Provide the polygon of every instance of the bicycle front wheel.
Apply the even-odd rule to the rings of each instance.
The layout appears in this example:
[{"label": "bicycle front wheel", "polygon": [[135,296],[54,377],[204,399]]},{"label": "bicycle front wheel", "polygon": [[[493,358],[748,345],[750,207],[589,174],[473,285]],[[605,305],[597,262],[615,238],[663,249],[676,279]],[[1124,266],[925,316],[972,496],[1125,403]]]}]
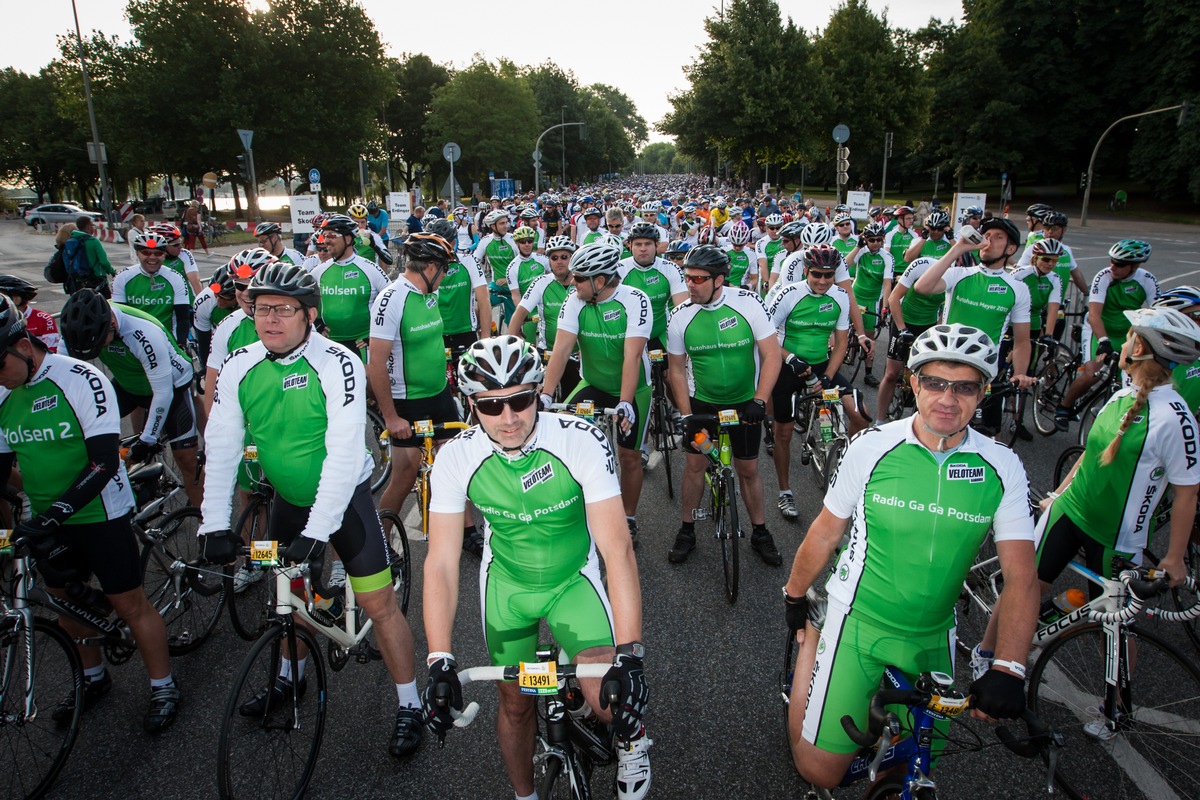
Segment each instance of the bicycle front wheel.
[{"label": "bicycle front wheel", "polygon": [[670,459],[670,452],[675,446],[674,437],[670,429],[670,421],[665,398],[660,397],[655,399],[653,407],[652,423],[654,427],[654,434],[655,446],[662,456],[662,465],[665,477],[669,499],[674,499],[673,482]]},{"label": "bicycle front wheel", "polygon": [[318,757],[325,722],[327,701],[326,673],[314,635],[302,628],[294,627],[295,640],[307,646],[309,653],[304,678],[293,696],[273,704],[264,702],[260,713],[251,713],[246,707],[265,689],[275,684],[284,658],[288,632],[282,623],[269,628],[252,648],[242,665],[226,704],[219,740],[217,772],[219,795],[224,800],[271,798],[275,800],[297,800],[303,796],[313,774]]},{"label": "bicycle front wheel", "polygon": [[1125,706],[1114,737],[1102,742],[1080,730],[1099,716],[1098,708],[1105,702],[1107,645],[1104,628],[1097,623],[1071,629],[1045,647],[1034,666],[1029,679],[1029,707],[1052,729],[1064,732],[1070,739],[1059,760],[1055,779],[1071,798],[1147,798],[1195,796],[1196,767],[1200,762],[1200,738],[1195,730],[1200,716],[1200,671],[1171,646],[1152,633],[1132,627],[1127,630],[1132,661],[1130,687],[1121,700]]},{"label": "bicycle front wheel", "polygon": [[373,466],[370,482],[371,493],[375,494],[382,490],[390,478],[391,466],[390,437],[385,441],[383,437],[388,431],[380,412],[373,408],[367,408],[366,443],[367,449],[371,456]]},{"label": "bicycle front wheel", "polygon": [[409,540],[403,523],[399,515],[390,510],[384,510],[378,513],[385,532],[390,531],[389,540],[392,575],[398,603],[402,613],[407,615],[410,596],[412,567]]},{"label": "bicycle front wheel", "polygon": [[[79,728],[83,699],[83,674],[78,654],[70,638],[56,623],[36,617],[31,630],[10,620],[0,632],[0,744],[8,758],[0,783],[5,797],[40,798],[49,790],[65,763],[74,745]],[[61,723],[54,721],[51,713],[57,703],[64,700],[73,701],[74,713]],[[26,684],[32,685],[35,715],[26,715]],[[32,650],[33,673],[28,672]]]},{"label": "bicycle front wheel", "polygon": [[[143,551],[143,585],[152,606],[163,618],[167,632],[170,655],[182,655],[193,651],[206,641],[218,624],[226,598],[226,580],[214,570],[201,570],[194,567],[202,560],[196,530],[201,522],[201,511],[191,506],[168,514],[149,534],[154,542]],[[179,579],[178,591],[175,586],[177,572]]]},{"label": "bicycle front wheel", "polygon": [[720,544],[723,568],[725,595],[728,602],[732,604],[736,601],[738,594],[739,572],[738,540],[740,534],[738,520],[736,493],[736,476],[730,471],[724,477],[720,485],[722,507],[717,522],[717,534]]},{"label": "bicycle front wheel", "polygon": [[1055,417],[1056,410],[1075,376],[1074,371],[1074,354],[1066,346],[1060,346],[1052,357],[1036,373],[1040,381],[1033,387],[1033,418],[1035,427],[1043,435],[1051,435],[1056,432]]},{"label": "bicycle front wheel", "polygon": [[[1198,590],[1188,590],[1184,585],[1172,591],[1177,610],[1185,610],[1200,601],[1196,594],[1200,589],[1200,545],[1193,543],[1188,547],[1187,562],[1188,572],[1197,582]],[[1186,634],[1196,649],[1200,651],[1200,618],[1182,622]]]},{"label": "bicycle front wheel", "polygon": [[1051,488],[1055,491],[1061,485],[1063,480],[1083,453],[1085,448],[1079,445],[1073,445],[1064,449],[1057,460],[1054,473],[1054,482]]},{"label": "bicycle front wheel", "polygon": [[[240,565],[232,568],[226,581],[226,596],[231,624],[238,636],[247,641],[255,641],[262,635],[270,621],[273,610],[274,579],[270,570],[264,567],[251,565],[247,560]],[[235,530],[245,543],[267,538],[267,517],[269,504],[263,497],[254,497],[248,504],[239,518]]]}]

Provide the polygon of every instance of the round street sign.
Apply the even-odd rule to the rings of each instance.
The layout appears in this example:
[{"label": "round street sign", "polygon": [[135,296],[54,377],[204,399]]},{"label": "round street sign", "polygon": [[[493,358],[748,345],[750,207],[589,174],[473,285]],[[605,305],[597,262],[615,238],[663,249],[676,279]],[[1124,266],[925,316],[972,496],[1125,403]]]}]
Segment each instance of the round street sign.
[{"label": "round street sign", "polygon": [[461,157],[461,150],[458,144],[454,142],[448,142],[443,148],[442,154],[445,160],[452,163],[456,162]]},{"label": "round street sign", "polygon": [[311,168],[308,173],[309,183],[319,183],[321,178],[319,170],[315,168]]},{"label": "round street sign", "polygon": [[216,173],[209,171],[202,176],[202,183],[204,187],[211,189],[215,188],[218,181],[218,177]]},{"label": "round street sign", "polygon": [[850,132],[849,128],[844,124],[839,124],[833,129],[832,136],[833,140],[838,144],[842,144],[849,140]]}]

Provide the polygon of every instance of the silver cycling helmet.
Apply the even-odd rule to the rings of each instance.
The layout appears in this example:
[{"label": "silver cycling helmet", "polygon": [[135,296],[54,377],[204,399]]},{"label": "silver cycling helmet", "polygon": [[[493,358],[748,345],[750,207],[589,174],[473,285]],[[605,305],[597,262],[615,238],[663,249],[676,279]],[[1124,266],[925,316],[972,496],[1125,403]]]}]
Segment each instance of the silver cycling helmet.
[{"label": "silver cycling helmet", "polygon": [[997,348],[988,335],[979,329],[957,323],[933,326],[917,337],[912,346],[908,361],[908,367],[915,372],[923,364],[934,361],[944,361],[964,364],[976,368],[983,376],[986,383],[992,381],[997,376],[998,362]]},{"label": "silver cycling helmet", "polygon": [[1200,326],[1185,314],[1173,308],[1151,307],[1122,312],[1131,324],[1131,328],[1147,345],[1154,356],[1141,356],[1134,360],[1145,360],[1152,357],[1169,370],[1181,364],[1189,364],[1200,358]]},{"label": "silver cycling helmet", "polygon": [[481,392],[541,382],[544,374],[540,359],[534,347],[516,336],[506,335],[482,339],[472,344],[459,360],[458,373],[459,388],[466,395],[471,396]]}]

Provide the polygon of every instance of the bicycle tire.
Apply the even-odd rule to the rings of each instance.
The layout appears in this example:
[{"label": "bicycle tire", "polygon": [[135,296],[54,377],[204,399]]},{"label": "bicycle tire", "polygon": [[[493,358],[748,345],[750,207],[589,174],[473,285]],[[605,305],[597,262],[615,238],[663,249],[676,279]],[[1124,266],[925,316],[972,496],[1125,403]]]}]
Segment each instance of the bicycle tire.
[{"label": "bicycle tire", "polygon": [[206,641],[218,624],[224,608],[228,581],[211,570],[200,570],[183,567],[180,573],[180,586],[176,592],[173,564],[195,565],[202,560],[196,531],[201,521],[201,511],[193,507],[186,507],[166,515],[155,527],[159,535],[150,534],[153,540],[142,549],[142,583],[152,607],[162,616],[166,630],[170,655],[182,655],[192,652]]},{"label": "bicycle tire", "polygon": [[1057,459],[1054,474],[1053,491],[1058,488],[1075,463],[1083,453],[1085,448],[1079,445],[1071,445],[1063,450]]},{"label": "bicycle tire", "polygon": [[381,439],[388,430],[381,414],[377,409],[367,407],[366,445],[371,457],[373,466],[370,481],[371,494],[376,494],[384,488],[390,478],[392,465],[391,461],[390,444],[384,445]]},{"label": "bicycle tire", "polygon": [[783,727],[784,741],[790,752],[791,742],[789,723],[790,709],[790,697],[793,684],[798,645],[795,640],[795,634],[789,630],[786,634],[785,640],[785,650],[782,669],[778,676],[779,689],[781,702],[783,709]]},{"label": "bicycle tire", "polygon": [[1078,412],[1079,424],[1077,438],[1077,443],[1082,446],[1086,445],[1088,436],[1101,410],[1107,403],[1109,396],[1100,393],[1093,398]]},{"label": "bicycle tire", "polygon": [[[261,576],[256,578],[241,592],[235,592],[233,576],[240,567],[235,566],[227,569],[226,588],[226,601],[232,626],[239,637],[247,641],[255,641],[262,636],[272,618],[274,583],[273,576],[269,569],[251,566],[251,572]],[[264,538],[268,526],[265,516],[269,511],[269,503],[263,496],[254,496],[239,517],[235,530],[243,542],[249,542]]]},{"label": "bicycle tire", "polygon": [[[4,771],[4,794],[8,797],[41,798],[51,788],[70,754],[77,738],[83,706],[83,671],[78,654],[71,639],[55,622],[34,617],[31,630],[10,620],[0,633],[0,692],[0,747],[13,758]],[[32,641],[35,669],[33,676],[34,697],[41,711],[32,720],[25,717],[24,711],[27,658],[26,647]],[[74,714],[62,725],[54,721],[50,713],[56,703],[70,696],[74,701]]]},{"label": "bicycle tire", "polygon": [[848,439],[844,436],[840,436],[831,443],[827,456],[824,474],[824,484],[822,488],[822,492],[827,492],[832,483],[848,444]]},{"label": "bicycle tire", "polygon": [[1003,586],[1003,577],[997,559],[997,553],[994,541],[989,535],[983,542],[971,568],[966,575],[956,608],[956,645],[961,652],[969,656],[975,646],[981,642]]},{"label": "bicycle tire", "polygon": [[651,418],[654,429],[655,448],[662,454],[662,463],[667,487],[668,497],[674,500],[673,480],[670,461],[670,451],[675,447],[674,438],[669,429],[670,422],[666,407],[666,400],[662,397],[656,397],[653,402],[654,411]]},{"label": "bicycle tire", "polygon": [[848,383],[853,384],[862,368],[865,354],[855,334],[851,333],[842,366],[841,373]]},{"label": "bicycle tire", "polygon": [[904,787],[904,776],[900,774],[891,774],[881,778],[865,795],[864,800],[900,800]]},{"label": "bicycle tire", "polygon": [[717,533],[721,548],[725,595],[728,603],[733,604],[737,599],[739,587],[739,555],[738,540],[740,533],[738,523],[736,492],[736,476],[731,471],[723,477],[721,489],[723,512],[718,519]]},{"label": "bicycle tire", "polygon": [[[1118,737],[1124,741],[1099,742],[1082,733],[1075,734],[1060,756],[1055,779],[1064,792],[1071,798],[1139,797],[1147,783],[1159,782],[1180,797],[1192,796],[1195,786],[1194,764],[1200,763],[1200,742],[1190,729],[1200,717],[1200,671],[1171,645],[1149,632],[1130,625],[1128,635],[1137,638],[1136,668],[1130,680],[1137,684],[1129,694],[1137,707],[1119,723]],[[1061,731],[1078,730],[1081,722],[1092,717],[1105,696],[1106,633],[1100,624],[1087,624],[1067,631],[1043,648],[1030,674],[1027,704],[1048,727]],[[1166,791],[1155,793],[1151,785],[1148,797],[1167,796]],[[1139,773],[1136,781],[1130,775],[1130,770]]]},{"label": "bicycle tire", "polygon": [[393,582],[398,578],[402,580],[401,586],[397,588],[397,597],[401,612],[407,616],[411,592],[411,577],[412,569],[410,544],[403,522],[399,515],[392,511],[386,509],[379,512],[380,520],[386,533],[386,523],[392,523],[392,533],[389,537],[389,546],[391,547]]},{"label": "bicycle tire", "polygon": [[1061,400],[1074,377],[1076,364],[1075,355],[1069,347],[1060,344],[1052,358],[1047,359],[1036,374],[1039,379],[1033,390],[1033,410],[1034,426],[1044,436],[1052,435],[1058,431],[1055,422],[1055,412]]},{"label": "bicycle tire", "polygon": [[[269,798],[295,800],[302,798],[315,770],[324,729],[328,696],[325,670],[315,636],[299,626],[292,627],[295,637],[310,649],[305,677],[307,690],[299,697],[262,716],[242,716],[240,707],[251,700],[262,689],[273,684],[279,673],[283,643],[289,632],[283,624],[277,622],[268,628],[251,649],[243,662],[226,703],[218,744],[217,777],[219,796],[225,800],[242,800],[246,798]],[[292,737],[297,737],[296,747],[292,746]]]}]

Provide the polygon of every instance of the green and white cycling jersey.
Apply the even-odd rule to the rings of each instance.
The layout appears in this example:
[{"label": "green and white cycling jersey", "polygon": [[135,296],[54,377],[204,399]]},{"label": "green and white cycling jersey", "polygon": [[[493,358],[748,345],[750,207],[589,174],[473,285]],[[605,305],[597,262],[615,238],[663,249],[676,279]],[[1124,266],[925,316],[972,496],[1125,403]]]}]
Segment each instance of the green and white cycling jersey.
[{"label": "green and white cycling jersey", "polygon": [[915,237],[911,229],[903,229],[898,224],[886,233],[883,245],[883,249],[887,251],[892,255],[896,268],[903,270],[909,265],[904,259],[904,253],[911,245]]},{"label": "green and white cycling jersey", "polygon": [[916,415],[864,431],[852,440],[824,498],[824,507],[841,520],[852,519],[849,543],[843,550],[826,585],[831,610],[862,616],[896,630],[917,633],[950,630],[955,624],[955,607],[964,579],[990,529],[995,541],[1033,540],[1033,524],[1028,497],[1028,480],[1023,466],[1014,452],[969,428],[960,446],[946,453],[934,453],[921,444],[913,432]]},{"label": "green and white cycling jersey", "polygon": [[303,266],[307,258],[297,250],[284,246],[281,253],[276,257],[283,262],[299,266]]},{"label": "green and white cycling jersey", "polygon": [[481,238],[472,253],[485,277],[492,282],[505,279],[509,263],[517,257],[518,251],[516,244],[510,233],[506,233],[503,238],[496,237],[494,233],[490,233]]},{"label": "green and white cycling jersey", "polygon": [[1029,232],[1025,240],[1026,249],[1030,248],[1039,241],[1045,240],[1046,236],[1044,230],[1035,231]]},{"label": "green and white cycling jersey", "polygon": [[302,535],[325,542],[339,528],[355,488],[372,474],[372,460],[363,445],[366,420],[366,379],[362,361],[349,350],[313,331],[297,349],[282,358],[272,358],[261,342],[231,353],[218,378],[206,431],[206,489],[202,505],[203,521],[197,533],[230,529],[234,482],[242,460],[245,437],[250,434],[257,446],[259,466],[280,497],[295,506],[312,508]]},{"label": "green and white cycling jersey", "polygon": [[828,360],[830,339],[835,330],[848,330],[850,297],[844,289],[833,284],[825,295],[814,293],[808,281],[787,285],[776,297],[767,310],[771,324],[778,331],[783,349],[812,364],[819,364]]},{"label": "green and white cycling jersey", "polygon": [[[653,315],[648,297],[639,289],[619,284],[607,300],[597,303],[586,303],[580,299],[578,293],[571,293],[563,304],[559,317],[557,329],[577,335],[580,357],[581,375],[587,384],[611,395],[620,397],[625,344],[626,339],[638,338],[649,339],[653,323]],[[641,354],[641,369],[637,388],[650,386],[650,361],[644,347]]]},{"label": "green and white cycling jersey", "polygon": [[688,301],[677,307],[671,315],[667,331],[667,352],[672,355],[688,355],[687,375],[691,395],[705,402],[716,404],[740,404],[752,399],[758,385],[760,366],[758,342],[776,333],[762,302],[757,293],[726,285],[715,302],[703,305]]},{"label": "green and white cycling jersey", "polygon": [[747,286],[751,276],[757,276],[759,271],[756,255],[744,245],[742,248],[730,247],[725,251],[730,261],[730,273],[726,284],[733,286],[743,287]]},{"label": "green and white cycling jersey", "polygon": [[556,280],[552,274],[545,274],[536,279],[525,292],[519,304],[529,315],[537,314],[537,345],[544,349],[553,350],[557,330],[559,314],[568,296],[575,291],[572,283],[563,284]]},{"label": "green and white cycling jersey", "polygon": [[581,220],[578,224],[576,235],[576,244],[580,247],[593,242],[599,239],[607,233],[606,229],[602,225],[594,230],[587,227],[586,223]]},{"label": "green and white cycling jersey", "polygon": [[372,308],[370,338],[393,342],[387,365],[393,399],[418,399],[436,396],[447,386],[445,363],[444,328],[436,294],[422,294],[403,274],[379,295]]},{"label": "green and white cycling jersey", "polygon": [[[1064,250],[1063,254],[1059,257],[1054,269],[1060,280],[1064,289],[1070,284],[1072,273],[1081,273],[1081,269],[1074,257],[1072,249],[1067,245],[1060,242]],[[1032,243],[1028,243],[1018,262],[1018,267],[1032,265]]]},{"label": "green and white cycling jersey", "polygon": [[539,411],[532,438],[515,454],[501,453],[478,426],[470,428],[443,445],[432,470],[430,509],[431,513],[462,514],[469,499],[485,520],[485,551],[480,567],[482,580],[487,573],[496,572],[517,583],[536,590],[559,585],[597,560],[597,553],[586,515],[586,504],[599,502],[620,495],[614,452],[603,433],[587,421],[571,416]]},{"label": "green and white cycling jersey", "polygon": [[[536,278],[549,272],[549,263],[546,257],[537,253],[533,253],[527,258],[523,258],[519,255],[510,262],[506,271],[507,286],[510,291],[518,291],[522,296]],[[537,334],[537,325],[533,322],[527,322],[523,327],[523,332],[527,341],[532,341]]]},{"label": "green and white cycling jersey", "polygon": [[147,417],[141,436],[146,442],[156,442],[162,432],[168,411],[172,403],[175,389],[189,384],[194,374],[190,359],[158,321],[142,311],[115,303],[110,303],[117,327],[113,340],[99,351],[99,359],[109,370],[116,385],[132,395],[152,398]]},{"label": "green and white cycling jersey", "polygon": [[894,280],[894,260],[889,252],[883,249],[873,253],[867,248],[861,248],[857,254],[853,265],[854,279],[853,287],[857,303],[869,309],[875,308],[881,298],[884,281]]},{"label": "green and white cycling jersey", "polygon": [[438,305],[443,321],[443,335],[453,335],[478,330],[478,310],[475,295],[475,288],[487,285],[477,263],[469,253],[460,252],[457,259],[449,264],[445,275],[437,290]]},{"label": "green and white cycling jersey", "polygon": [[1189,364],[1180,365],[1172,371],[1172,383],[1176,390],[1181,396],[1194,415],[1200,414],[1200,360]]},{"label": "green and white cycling jersey", "polygon": [[617,270],[623,284],[641,290],[649,298],[653,314],[653,321],[650,338],[661,338],[666,332],[668,318],[674,305],[672,298],[679,294],[686,294],[687,290],[682,271],[675,264],[658,257],[649,265],[644,267],[636,263],[633,258],[629,257],[619,262]]},{"label": "green and white cycling jersey", "polygon": [[[1150,306],[1160,293],[1157,278],[1143,268],[1136,268],[1127,279],[1114,282],[1111,265],[1098,272],[1092,282],[1087,303],[1102,303],[1101,320],[1114,351],[1119,351],[1124,343],[1130,324],[1123,312]],[[1093,335],[1089,319],[1086,314],[1082,337],[1086,356],[1094,355],[1094,346],[1091,341]]]},{"label": "green and white cycling jersey", "polygon": [[1011,324],[1029,323],[1031,302],[1028,288],[1003,269],[993,270],[980,266],[968,267],[951,267],[944,273],[945,289],[945,323],[959,323],[972,326],[984,332],[997,344]]},{"label": "green and white cycling jersey", "polygon": [[215,328],[210,345],[209,357],[205,366],[210,369],[219,370],[230,353],[259,341],[257,332],[253,318],[248,315],[239,307]]},{"label": "green and white cycling jersey", "polygon": [[[769,309],[780,292],[787,285],[804,282],[806,273],[803,262],[803,248],[790,253],[783,251],[777,254],[770,273],[778,276],[774,285],[766,294],[764,302]],[[835,272],[835,284],[842,284],[852,279],[846,261],[842,258]]]},{"label": "green and white cycling jersey", "polygon": [[924,240],[919,257],[928,257],[936,260],[949,251],[954,242],[948,238],[944,237],[939,240],[934,240],[928,239]]},{"label": "green and white cycling jersey", "polygon": [[321,288],[320,316],[327,326],[327,335],[336,341],[349,342],[366,338],[371,328],[371,306],[379,295],[389,284],[387,276],[373,261],[355,255],[343,260],[332,260],[320,263],[310,271]]},{"label": "green and white cycling jersey", "polygon": [[353,244],[354,250],[358,257],[373,264],[377,264],[378,256],[378,251],[387,251],[387,246],[379,235],[368,228],[361,228],[356,232]]},{"label": "green and white cycling jersey", "polygon": [[210,287],[205,287],[201,293],[197,295],[192,307],[193,328],[201,332],[210,332],[224,319],[230,315],[237,307],[236,305],[231,308],[223,308],[218,305],[216,295]]},{"label": "green and white cycling jersey", "polygon": [[173,257],[169,255],[164,259],[163,267],[169,268],[180,276],[183,280],[188,292],[189,302],[193,299],[191,285],[188,279],[188,274],[194,274],[198,276],[199,272],[198,264],[191,250],[181,248],[178,256]]},{"label": "green and white cycling jersey", "polygon": [[1120,451],[1110,464],[1102,466],[1100,460],[1103,451],[1116,436],[1126,412],[1136,401],[1136,386],[1117,391],[1101,410],[1089,432],[1084,452],[1073,480],[1055,501],[1083,531],[1105,546],[1123,553],[1140,554],[1153,528],[1154,512],[1161,499],[1165,483],[1182,486],[1200,483],[1200,465],[1197,454],[1196,421],[1184,400],[1172,386],[1162,384],[1149,392],[1147,404],[1121,438]]},{"label": "green and white cycling jersey", "polygon": [[139,309],[155,318],[168,330],[173,330],[175,325],[175,306],[191,306],[190,290],[187,281],[171,270],[163,268],[152,274],[147,272],[138,264],[123,269],[112,281],[112,300]]},{"label": "green and white cycling jersey", "polygon": [[774,271],[773,266],[775,259],[779,253],[784,252],[783,244],[780,236],[773,239],[767,234],[755,242],[755,256],[757,260],[765,260],[768,266]]},{"label": "green and white cycling jersey", "polygon": [[[91,365],[63,355],[47,354],[39,370],[27,383],[11,390],[0,388],[0,453],[15,453],[26,478],[24,489],[30,500],[32,514],[36,516],[58,501],[89,463],[85,440],[93,436],[121,434],[121,417],[114,389],[109,379]],[[121,462],[117,472],[94,499],[73,513],[63,524],[78,525],[121,518],[134,508],[134,499],[125,467]]]},{"label": "green and white cycling jersey", "polygon": [[[1041,331],[1043,314],[1050,303],[1062,304],[1063,287],[1059,276],[1054,270],[1043,276],[1032,266],[1019,267],[1010,273],[1013,279],[1024,284],[1030,296],[1030,325],[1031,335]],[[1053,329],[1055,321],[1050,321],[1049,328]]]},{"label": "green and white cycling jersey", "polygon": [[922,274],[934,263],[933,259],[925,258],[917,258],[908,266],[896,282],[907,290],[901,301],[901,311],[905,325],[926,326],[937,324],[939,313],[945,299],[945,292],[928,295],[919,294],[913,287]]},{"label": "green and white cycling jersey", "polygon": [[852,279],[856,278],[856,265],[849,262],[848,258],[850,253],[857,245],[857,240],[854,238],[843,238],[839,235],[834,237],[831,244],[842,255],[843,261],[846,262],[849,274]]}]

